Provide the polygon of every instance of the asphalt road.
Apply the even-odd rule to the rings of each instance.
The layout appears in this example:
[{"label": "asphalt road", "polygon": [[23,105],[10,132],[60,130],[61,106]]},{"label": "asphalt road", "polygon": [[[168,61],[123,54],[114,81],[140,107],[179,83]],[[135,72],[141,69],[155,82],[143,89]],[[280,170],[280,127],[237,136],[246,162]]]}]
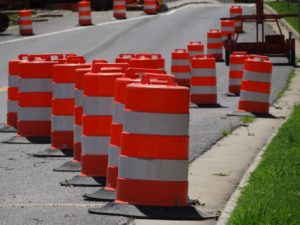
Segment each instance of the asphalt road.
[{"label": "asphalt road", "polygon": [[[170,54],[176,48],[185,47],[188,41],[200,40],[206,43],[206,32],[210,29],[219,27],[219,17],[228,16],[229,5],[203,5],[185,7],[175,11],[155,16],[139,16],[127,21],[113,22],[85,28],[75,27],[56,21],[58,32],[46,34],[44,30],[47,23],[53,28],[53,20],[48,22],[36,32],[44,35],[21,38],[13,34],[11,35],[0,36],[0,86],[7,86],[7,62],[21,53],[32,53],[55,52],[68,53],[72,52],[84,55],[89,61],[96,58],[105,58],[111,61],[120,53],[154,52],[161,53],[165,58],[168,71],[170,66]],[[83,201],[81,196],[85,193],[91,193],[98,188],[88,188],[60,187],[58,182],[72,177],[75,173],[56,173],[51,170],[61,165],[67,159],[43,159],[33,158],[27,155],[45,149],[48,145],[14,145],[0,144],[0,225],[63,224],[125,224],[128,219],[121,217],[95,216],[87,214],[87,209],[96,205],[100,207],[104,203],[99,203]],[[191,104],[190,111],[191,115],[190,126],[190,160],[194,159],[206,150],[222,136],[223,131],[233,129],[241,124],[238,117],[227,117],[226,114],[237,110],[238,97],[226,97],[228,81],[228,68],[222,63],[218,63],[217,71],[218,79],[218,97],[221,108],[198,108]],[[288,72],[293,69],[288,66],[274,66],[272,82],[272,100],[284,85]],[[6,92],[0,92],[0,121],[4,122],[6,113]],[[255,40],[254,25],[245,24],[246,34],[240,36],[242,40]],[[6,140],[14,134],[0,134],[0,141]],[[278,58],[275,62],[286,62],[286,59]],[[62,30],[68,27],[67,31]]]}]

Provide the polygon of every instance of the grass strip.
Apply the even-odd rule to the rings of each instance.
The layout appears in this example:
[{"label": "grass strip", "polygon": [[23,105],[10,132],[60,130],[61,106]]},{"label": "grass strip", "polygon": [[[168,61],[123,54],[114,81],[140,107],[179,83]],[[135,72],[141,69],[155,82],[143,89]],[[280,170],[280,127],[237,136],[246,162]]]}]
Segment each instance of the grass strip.
[{"label": "grass strip", "polygon": [[300,224],[300,137],[300,104],[294,108],[294,112],[285,124],[281,127],[276,135],[268,146],[263,156],[261,161],[255,171],[250,176],[248,184],[243,190],[235,208],[227,224],[230,225],[274,225],[296,225]]},{"label": "grass strip", "polygon": [[[290,6],[288,9],[288,2],[286,1],[272,1],[270,2],[266,2],[269,6],[273,8],[276,12],[280,14],[291,13],[298,13],[298,3],[296,2],[290,2]],[[298,17],[287,17],[283,19],[286,20],[295,30],[299,32],[298,19]]]}]

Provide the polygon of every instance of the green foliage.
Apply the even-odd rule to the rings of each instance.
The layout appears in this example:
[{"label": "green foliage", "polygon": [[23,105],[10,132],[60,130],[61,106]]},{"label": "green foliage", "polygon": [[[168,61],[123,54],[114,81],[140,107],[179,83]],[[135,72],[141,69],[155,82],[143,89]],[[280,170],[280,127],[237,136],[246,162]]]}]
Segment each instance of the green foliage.
[{"label": "green foliage", "polygon": [[292,115],[284,125],[280,128],[278,133],[273,139],[267,148],[257,169],[252,173],[248,184],[243,190],[236,207],[228,223],[230,225],[255,225],[271,225],[275,224],[282,225],[296,225],[300,224],[300,164],[300,106],[296,106]]}]

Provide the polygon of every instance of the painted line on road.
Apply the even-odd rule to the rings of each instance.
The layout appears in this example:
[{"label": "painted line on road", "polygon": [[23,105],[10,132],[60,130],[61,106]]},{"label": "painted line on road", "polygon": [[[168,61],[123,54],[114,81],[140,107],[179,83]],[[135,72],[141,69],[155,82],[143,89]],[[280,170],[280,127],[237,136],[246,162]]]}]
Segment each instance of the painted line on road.
[{"label": "painted line on road", "polygon": [[2,86],[4,87],[0,87],[0,92],[4,92],[8,90],[8,86]]},{"label": "painted line on road", "polygon": [[[53,35],[66,33],[69,32],[76,31],[93,28],[95,26],[99,27],[113,24],[130,22],[132,21],[139,20],[147,18],[151,18],[156,16],[158,15],[147,15],[143,16],[132,18],[125,20],[120,20],[110,21],[102,23],[96,24],[94,26],[82,27],[77,27],[71,28],[64,30],[43,34],[27,37],[11,40],[0,42],[0,46],[1,45],[18,42],[28,40],[34,39],[51,36]],[[181,9],[181,8],[170,11],[173,13]],[[158,16],[163,16],[168,14],[162,14]],[[185,8],[187,7],[182,7]]]}]

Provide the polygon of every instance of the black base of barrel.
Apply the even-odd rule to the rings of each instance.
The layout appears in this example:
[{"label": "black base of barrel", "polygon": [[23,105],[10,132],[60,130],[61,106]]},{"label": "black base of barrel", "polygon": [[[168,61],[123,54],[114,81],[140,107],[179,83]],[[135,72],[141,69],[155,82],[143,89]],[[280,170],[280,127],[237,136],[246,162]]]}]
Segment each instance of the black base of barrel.
[{"label": "black base of barrel", "polygon": [[17,129],[15,127],[7,125],[8,124],[0,124],[0,133],[16,133],[17,131]]},{"label": "black base of barrel", "polygon": [[119,204],[111,202],[101,208],[97,208],[89,209],[89,213],[94,214],[104,215],[119,216],[123,216],[132,218],[151,219],[158,219],[179,220],[203,220],[216,218],[218,216],[214,213],[204,213],[192,206],[178,207],[151,206],[139,206],[127,204]]},{"label": "black base of barrel", "polygon": [[116,191],[111,191],[103,189],[101,189],[91,194],[85,194],[82,196],[86,199],[84,200],[93,201],[114,201],[116,198]]},{"label": "black base of barrel", "polygon": [[61,182],[59,183],[63,186],[70,186],[87,187],[104,187],[106,183],[106,177],[94,177],[84,176],[76,175],[78,176],[74,176],[72,179]]},{"label": "black base of barrel", "polygon": [[72,161],[67,162],[65,163],[61,166],[59,168],[53,169],[53,171],[58,172],[80,172],[81,170],[81,163],[77,161],[72,160]]},{"label": "black base of barrel", "polygon": [[35,157],[73,157],[73,149],[58,149],[52,148],[48,148],[44,150],[37,153],[31,154]]},{"label": "black base of barrel", "polygon": [[27,137],[16,135],[18,136],[15,136],[6,141],[1,142],[3,143],[8,144],[50,144],[51,142],[51,138],[49,137]]}]

